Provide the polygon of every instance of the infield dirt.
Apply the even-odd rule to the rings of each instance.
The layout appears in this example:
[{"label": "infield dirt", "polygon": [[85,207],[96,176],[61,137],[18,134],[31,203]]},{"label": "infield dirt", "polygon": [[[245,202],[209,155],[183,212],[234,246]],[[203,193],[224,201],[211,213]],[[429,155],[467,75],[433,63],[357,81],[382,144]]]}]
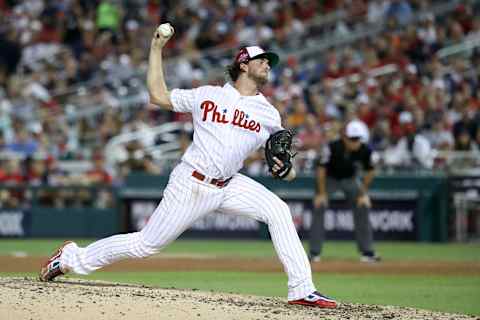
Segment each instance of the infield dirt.
[{"label": "infield dirt", "polygon": [[43,283],[33,278],[5,277],[0,279],[0,320],[19,320],[23,319],[42,320],[47,319],[92,320],[122,319],[126,320],[143,319],[174,319],[178,320],[203,319],[253,320],[292,319],[298,320],[321,319],[434,319],[442,320],[463,319],[478,319],[471,316],[441,313],[415,309],[386,306],[364,305],[346,303],[342,304],[336,309],[320,309],[289,305],[282,299],[174,289],[163,289],[151,287],[94,281],[89,281],[66,278],[50,283]]},{"label": "infield dirt", "polygon": [[[132,320],[164,319],[187,320],[193,319],[256,320],[363,319],[436,319],[441,320],[464,319],[480,319],[476,317],[389,306],[364,305],[343,303],[336,310],[325,310],[287,305],[285,298],[271,298],[189,290],[167,289],[135,285],[79,280],[71,276],[47,284],[30,277],[8,277],[0,278],[0,320],[48,320],[52,319],[73,320],[103,320],[107,319]],[[138,260],[127,260],[105,267],[104,271],[167,271],[198,270],[269,272],[282,272],[282,267],[277,259],[243,259],[211,257],[201,257],[191,258],[171,256],[158,256],[154,258]],[[480,263],[475,262],[461,263],[437,262],[384,262],[377,264],[365,264],[349,261],[323,261],[312,266],[313,271],[320,272],[402,274],[460,274],[480,275]],[[46,257],[24,257],[0,256],[0,272],[37,272],[39,267]]]}]

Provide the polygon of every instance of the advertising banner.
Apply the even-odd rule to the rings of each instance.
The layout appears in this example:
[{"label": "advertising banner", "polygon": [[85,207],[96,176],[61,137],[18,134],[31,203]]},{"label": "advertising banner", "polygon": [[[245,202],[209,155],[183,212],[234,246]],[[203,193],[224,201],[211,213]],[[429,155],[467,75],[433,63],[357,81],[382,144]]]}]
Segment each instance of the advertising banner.
[{"label": "advertising banner", "polygon": [[26,211],[19,209],[0,209],[0,237],[24,237],[28,235],[27,228],[28,224],[27,221],[28,215]]},{"label": "advertising banner", "polygon": [[[373,207],[370,211],[370,220],[374,233],[374,238],[380,240],[417,240],[418,232],[418,219],[416,211],[417,205],[416,199],[404,199],[400,200],[392,199],[385,199],[377,200],[373,199]],[[353,239],[354,226],[353,213],[351,209],[345,205],[342,201],[335,200],[330,202],[329,210],[327,209],[324,221],[327,239]],[[311,201],[307,200],[287,200],[293,216],[295,225],[299,234],[303,238],[307,238],[312,219],[313,209]]]}]

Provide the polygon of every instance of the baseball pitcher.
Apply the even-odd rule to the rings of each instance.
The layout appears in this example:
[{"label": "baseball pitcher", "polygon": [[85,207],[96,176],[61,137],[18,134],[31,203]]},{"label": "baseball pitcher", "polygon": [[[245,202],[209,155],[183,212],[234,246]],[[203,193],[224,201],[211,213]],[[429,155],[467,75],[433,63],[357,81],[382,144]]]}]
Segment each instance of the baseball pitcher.
[{"label": "baseball pitcher", "polygon": [[295,178],[295,172],[291,163],[291,132],[282,128],[279,112],[267,100],[259,90],[268,80],[270,69],[278,63],[279,57],[274,53],[265,51],[257,46],[244,47],[240,50],[227,70],[232,82],[222,86],[203,86],[192,89],[168,89],[165,82],[162,64],[162,50],[174,32],[171,24],[162,24],[156,31],[151,42],[147,82],[151,103],[163,109],[192,114],[194,131],[193,140],[179,163],[171,173],[161,201],[144,228],[139,232],[112,236],[95,242],[84,248],[79,247],[73,242],[65,242],[42,267],[39,275],[40,281],[51,281],[57,276],[70,272],[84,275],[120,260],[130,258],[144,258],[155,254],[177,238],[198,219],[210,213],[221,212],[225,214],[247,216],[267,224],[277,254],[288,276],[288,303],[325,308],[336,308],[336,301],[319,293],[313,284],[309,261],[295,229],[289,209],[285,202],[258,182],[237,172],[242,168],[244,160],[253,152],[264,146],[271,174],[276,178],[288,180]]}]

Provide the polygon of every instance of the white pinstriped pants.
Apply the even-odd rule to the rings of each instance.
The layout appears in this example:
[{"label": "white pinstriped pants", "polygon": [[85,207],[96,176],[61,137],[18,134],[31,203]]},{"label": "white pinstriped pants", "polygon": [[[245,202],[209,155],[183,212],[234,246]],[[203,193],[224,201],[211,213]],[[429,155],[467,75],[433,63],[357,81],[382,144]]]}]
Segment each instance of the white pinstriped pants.
[{"label": "white pinstriped pants", "polygon": [[303,298],[316,290],[312,281],[310,265],[293,223],[289,208],[285,202],[258,182],[241,174],[235,174],[227,186],[221,188],[202,182],[191,176],[193,168],[181,162],[171,173],[167,187],[164,191],[163,198],[146,225],[140,232],[112,236],[95,242],[85,248],[81,248],[74,244],[67,245],[61,257],[61,264],[73,272],[79,274],[88,274],[98,269],[117,261],[129,258],[143,258],[155,254],[174,240],[198,219],[211,212],[219,212],[250,217],[267,224],[271,235],[274,247],[288,277],[288,300],[294,300]]}]

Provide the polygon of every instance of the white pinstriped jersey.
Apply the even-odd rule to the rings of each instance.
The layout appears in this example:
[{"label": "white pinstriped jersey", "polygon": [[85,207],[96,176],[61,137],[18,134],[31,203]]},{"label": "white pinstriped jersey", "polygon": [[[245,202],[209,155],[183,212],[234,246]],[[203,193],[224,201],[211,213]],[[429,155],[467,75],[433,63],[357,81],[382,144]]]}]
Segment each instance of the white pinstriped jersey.
[{"label": "white pinstriped jersey", "polygon": [[270,134],[282,129],[280,116],[278,111],[267,100],[261,93],[254,96],[242,96],[232,85],[228,83],[223,86],[204,86],[193,89],[175,89],[171,91],[171,101],[175,112],[188,112],[192,114],[194,130],[193,141],[183,156],[182,160],[205,175],[215,178],[224,179],[231,177],[241,169],[246,158],[265,143]]}]

